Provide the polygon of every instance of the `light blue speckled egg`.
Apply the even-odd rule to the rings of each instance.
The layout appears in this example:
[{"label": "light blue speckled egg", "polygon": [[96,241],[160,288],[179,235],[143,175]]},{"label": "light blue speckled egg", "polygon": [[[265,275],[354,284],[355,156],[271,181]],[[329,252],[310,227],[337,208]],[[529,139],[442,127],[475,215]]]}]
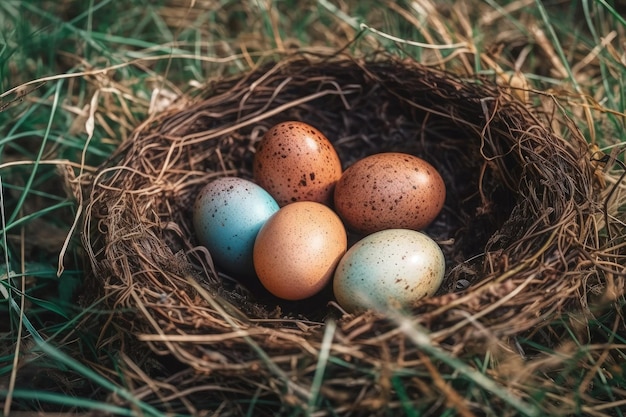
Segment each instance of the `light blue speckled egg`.
[{"label": "light blue speckled egg", "polygon": [[388,229],[371,234],[355,243],[340,260],[334,275],[333,290],[339,304],[348,312],[357,312],[369,309],[384,311],[390,308],[410,308],[415,302],[424,297],[433,295],[441,285],[445,271],[445,261],[443,253],[437,243],[425,234],[414,230],[398,229]]},{"label": "light blue speckled egg", "polygon": [[209,183],[200,191],[193,208],[193,224],[199,242],[208,248],[216,264],[226,272],[232,274],[235,278],[254,276],[253,255],[254,242],[259,231],[265,223],[279,208],[278,204],[270,194],[253,182],[238,177],[222,177]]}]

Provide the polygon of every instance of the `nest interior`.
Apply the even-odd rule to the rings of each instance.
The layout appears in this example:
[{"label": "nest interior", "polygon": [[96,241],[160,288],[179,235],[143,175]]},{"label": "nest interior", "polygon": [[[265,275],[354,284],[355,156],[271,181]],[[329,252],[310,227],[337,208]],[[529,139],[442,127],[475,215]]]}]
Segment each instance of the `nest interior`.
[{"label": "nest interior", "polygon": [[[448,260],[444,284],[436,296],[421,301],[411,313],[410,322],[429,331],[431,343],[454,354],[489,350],[488,338],[506,342],[507,337],[535,331],[563,310],[586,308],[588,287],[603,288],[603,277],[585,251],[598,245],[594,224],[601,204],[584,138],[571,124],[562,126],[568,137],[558,136],[550,127],[550,117],[533,111],[507,89],[487,79],[465,79],[390,56],[359,59],[343,56],[324,57],[299,54],[231,78],[214,80],[197,97],[184,99],[143,123],[94,177],[84,192],[87,196],[84,241],[91,260],[95,286],[111,306],[124,313],[116,318],[132,337],[158,354],[168,354],[203,380],[218,379],[224,393],[237,387],[239,397],[279,393],[292,401],[305,401],[323,344],[329,318],[336,324],[329,353],[342,359],[326,366],[327,379],[321,394],[329,404],[340,404],[356,392],[365,397],[389,397],[391,390],[372,374],[372,369],[407,367],[425,369],[423,354],[399,331],[393,319],[371,313],[343,317],[327,291],[307,302],[292,304],[273,299],[256,284],[224,275],[195,240],[190,209],[200,188],[216,176],[233,175],[250,178],[255,145],[270,126],[285,120],[301,120],[318,128],[334,143],[345,168],[363,156],[384,151],[408,152],[426,159],[440,171],[448,188],[444,210],[425,232],[438,241]],[[428,397],[419,381],[404,381],[411,398]],[[372,407],[372,398],[352,407]]]}]

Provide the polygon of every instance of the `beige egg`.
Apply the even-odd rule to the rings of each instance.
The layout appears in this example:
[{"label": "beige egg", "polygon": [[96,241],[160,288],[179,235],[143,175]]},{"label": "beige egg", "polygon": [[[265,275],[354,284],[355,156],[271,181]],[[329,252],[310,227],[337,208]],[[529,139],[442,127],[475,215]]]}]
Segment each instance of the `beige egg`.
[{"label": "beige egg", "polygon": [[253,164],[253,174],[255,182],[269,192],[281,207],[296,201],[313,201],[329,205],[332,200],[333,190],[342,173],[341,162],[331,142],[317,129],[305,123],[296,121],[290,121],[277,124],[267,131],[257,146]]},{"label": "beige egg", "polygon": [[386,229],[404,229],[421,230],[430,224],[437,216],[442,209],[445,201],[446,189],[442,177],[432,165],[420,158],[409,154],[391,152],[371,155],[356,162],[345,171],[335,187],[334,196],[335,209],[350,229],[360,233],[367,234]]},{"label": "beige egg", "polygon": [[330,280],[337,264],[347,249],[347,235],[341,219],[328,206],[315,202],[295,202],[281,208],[265,223],[257,235],[253,250],[254,268],[263,286],[275,296],[288,300],[301,300],[312,296],[322,290]]}]

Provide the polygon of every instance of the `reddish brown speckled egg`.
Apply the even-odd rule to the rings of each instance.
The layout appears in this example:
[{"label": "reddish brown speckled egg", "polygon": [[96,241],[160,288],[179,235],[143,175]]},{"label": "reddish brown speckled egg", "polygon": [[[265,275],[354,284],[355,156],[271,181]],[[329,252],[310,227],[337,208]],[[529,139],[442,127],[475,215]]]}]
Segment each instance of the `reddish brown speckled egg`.
[{"label": "reddish brown speckled egg", "polygon": [[329,205],[332,200],[334,186],[341,176],[342,172],[341,162],[331,142],[317,129],[305,123],[296,121],[291,121],[278,124],[269,129],[258,144],[253,164],[253,175],[256,182],[273,196],[281,207],[296,201],[312,201]]},{"label": "reddish brown speckled egg", "polygon": [[386,229],[405,229],[420,230],[431,224],[443,207],[446,194],[445,184],[441,176],[433,166],[422,159],[412,155],[403,153],[390,152],[371,155],[356,162],[346,170],[336,185],[334,193],[334,202],[336,211],[349,227],[356,232],[367,234]]}]

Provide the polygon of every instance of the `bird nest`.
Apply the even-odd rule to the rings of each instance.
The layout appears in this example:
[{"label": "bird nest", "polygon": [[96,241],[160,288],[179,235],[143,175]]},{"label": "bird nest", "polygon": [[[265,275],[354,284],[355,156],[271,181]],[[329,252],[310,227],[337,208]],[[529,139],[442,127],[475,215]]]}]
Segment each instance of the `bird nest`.
[{"label": "bird nest", "polygon": [[[243,74],[213,81],[193,97],[186,97],[145,121],[91,179],[86,189],[84,244],[91,260],[92,278],[99,295],[117,314],[113,320],[139,347],[168,359],[169,366],[185,375],[157,390],[175,390],[169,401],[193,413],[203,410],[228,410],[230,414],[272,415],[278,410],[317,410],[317,415],[387,415],[406,408],[438,411],[450,406],[472,408],[461,404],[441,375],[470,379],[489,392],[498,392],[481,380],[462,359],[490,355],[524,356],[516,346],[517,337],[531,338],[564,312],[584,311],[594,290],[598,295],[605,286],[598,229],[604,220],[601,189],[583,135],[564,117],[557,118],[529,107],[513,91],[486,78],[465,79],[390,56],[357,59],[345,56],[324,57],[298,54]],[[438,169],[448,186],[445,206],[438,218],[424,231],[440,244],[448,263],[443,285],[435,296],[421,300],[408,314],[404,312],[345,314],[327,291],[306,301],[288,302],[271,297],[259,286],[222,273],[212,262],[210,252],[198,244],[191,223],[193,202],[201,187],[218,176],[250,177],[255,145],[270,126],[285,120],[299,120],[319,128],[333,143],[345,167],[367,155],[387,151],[409,152],[428,161]],[[526,396],[520,384],[507,395],[496,396],[493,404],[519,411]],[[506,389],[506,379],[497,383]]]}]

